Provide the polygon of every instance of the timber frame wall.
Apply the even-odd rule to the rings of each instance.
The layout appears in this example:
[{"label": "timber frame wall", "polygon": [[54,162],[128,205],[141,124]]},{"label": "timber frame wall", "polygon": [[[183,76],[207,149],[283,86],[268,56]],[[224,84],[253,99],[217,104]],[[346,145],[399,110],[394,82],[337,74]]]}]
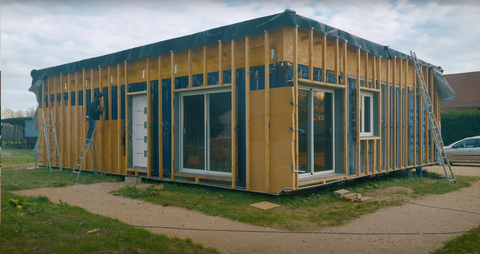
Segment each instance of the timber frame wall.
[{"label": "timber frame wall", "polygon": [[[105,107],[108,111],[96,125],[95,137],[100,155],[103,172],[124,175],[135,175],[152,179],[153,158],[157,157],[160,165],[164,165],[164,160],[171,160],[170,177],[164,178],[164,167],[159,167],[158,180],[192,179],[198,184],[205,184],[214,181],[228,183],[228,188],[269,193],[275,193],[371,175],[434,164],[434,145],[429,133],[427,119],[424,114],[419,117],[423,107],[421,95],[418,99],[418,85],[412,60],[378,57],[335,37],[313,30],[303,30],[296,27],[278,27],[261,35],[239,38],[161,55],[70,73],[59,73],[43,82],[43,97],[38,116],[39,125],[43,120],[42,110],[51,109],[56,123],[62,163],[65,168],[73,168],[86,136],[88,125],[85,118],[88,101],[92,101],[96,89],[108,94]],[[146,93],[148,102],[148,126],[162,118],[162,89],[156,89],[158,105],[153,105],[151,81],[169,79],[171,98],[180,92],[230,87],[232,116],[231,178],[224,178],[178,173],[174,153],[178,151],[178,143],[175,139],[175,125],[171,125],[171,158],[163,158],[162,148],[158,149],[158,154],[153,154],[153,138],[157,135],[159,144],[163,143],[164,133],[161,127],[156,134],[153,128],[148,128],[148,167],[144,169],[129,168],[128,142],[123,142],[129,130],[129,114],[127,109],[130,96]],[[338,155],[342,160],[343,168],[337,168],[333,174],[305,181],[299,180],[298,168],[298,114],[298,93],[299,84],[332,89],[343,94],[343,139],[337,139],[336,146],[344,147]],[[238,114],[237,88],[236,79],[232,78],[230,83],[224,83],[221,74],[217,85],[207,85],[207,73],[245,68],[245,118],[246,182],[238,187],[238,134],[236,130]],[[378,95],[378,105],[376,126],[377,132],[373,137],[360,137],[360,121],[353,121],[355,132],[348,127],[349,78],[355,81],[354,108],[358,117],[361,91],[368,91]],[[293,66],[293,81],[282,87],[272,88],[269,78],[270,65],[274,64],[274,57],[276,64],[290,62]],[[432,67],[421,67],[432,99],[435,115],[440,119],[439,109],[440,101],[433,79]],[[251,67],[264,66],[265,89],[252,91],[250,81]],[[323,78],[333,71],[334,81],[314,81],[314,68],[321,68]],[[145,81],[147,85],[144,91],[129,92],[124,86]],[[175,88],[175,79],[188,76],[188,88]],[[354,162],[350,160],[348,139],[354,136]],[[193,75],[203,74],[203,86],[193,86]],[[308,66],[308,76],[298,76],[299,65]],[[176,102],[171,100],[171,123],[175,123],[175,110]],[[399,142],[390,142],[381,138],[391,136],[398,137]],[[86,170],[93,170],[91,160],[86,160]],[[386,104],[386,112],[382,112],[382,103]],[[158,113],[154,115],[153,107],[158,107]],[[396,85],[400,92],[390,93],[390,88],[397,92]],[[163,86],[163,82],[158,82],[157,87]],[[386,92],[382,92],[382,83]],[[354,168],[353,174],[348,168]],[[409,93],[413,93],[413,101]]]}]

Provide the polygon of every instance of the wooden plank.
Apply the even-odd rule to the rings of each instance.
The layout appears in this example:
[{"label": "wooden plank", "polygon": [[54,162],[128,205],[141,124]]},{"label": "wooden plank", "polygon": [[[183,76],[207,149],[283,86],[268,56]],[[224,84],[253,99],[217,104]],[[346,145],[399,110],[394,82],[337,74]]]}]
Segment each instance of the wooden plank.
[{"label": "wooden plank", "polygon": [[67,98],[71,99],[66,101],[67,116],[66,114],[67,126],[67,131],[66,135],[67,147],[67,167],[72,168],[73,168],[72,163],[72,146],[73,148],[72,139],[73,135],[74,135],[72,131],[72,119],[71,98],[71,80],[70,73],[68,73],[67,76]]},{"label": "wooden plank", "polygon": [[345,40],[343,45],[344,57],[344,85],[345,83],[344,92],[344,116],[343,114],[344,120],[344,141],[343,145],[345,149],[344,150],[344,171],[345,177],[348,177],[348,133],[349,135],[348,126],[348,84],[347,71],[348,63],[347,54],[348,50],[347,48],[348,42],[349,41]]},{"label": "wooden plank", "polygon": [[[219,84],[222,85],[223,85],[223,74],[222,57],[222,41],[220,40],[218,40],[218,55],[219,59],[218,64]],[[233,74],[232,72],[232,77],[234,77]]]},{"label": "wooden plank", "polygon": [[[220,84],[216,85],[210,85],[206,87],[195,87],[189,88],[175,89],[174,92],[192,91],[199,90],[213,89],[221,87],[228,87],[232,85],[230,84]],[[146,93],[144,92],[138,92],[141,93]]]},{"label": "wooden plank", "polygon": [[235,42],[233,38],[231,41],[231,73],[232,79],[231,84],[232,82],[231,103],[231,113],[232,111],[231,118],[232,116],[231,133],[232,139],[231,143],[232,173],[231,171],[232,177],[231,181],[232,183],[232,189],[236,189],[237,169],[237,149],[236,151],[237,145],[237,131],[235,130],[237,126],[237,99],[236,101],[237,95],[236,77],[235,54]]},{"label": "wooden plank", "polygon": [[188,77],[189,83],[188,87],[191,88],[193,87],[193,83],[192,66],[192,54],[191,49],[188,49]]},{"label": "wooden plank", "polygon": [[159,179],[163,181],[163,111],[162,102],[163,98],[162,91],[163,87],[162,80],[162,69],[161,67],[162,63],[162,59],[160,55],[158,57],[158,81],[159,79],[158,86],[158,118],[159,126],[158,130],[159,146]]},{"label": "wooden plank", "polygon": [[269,69],[269,35],[266,29],[264,33],[265,39],[265,50],[264,54],[265,64],[265,88],[264,99],[265,117],[264,115],[265,123],[264,127],[265,129],[265,187],[265,191],[266,193],[270,192],[270,99]]},{"label": "wooden plank", "polygon": [[357,74],[356,95],[356,113],[357,121],[355,122],[356,126],[356,136],[357,138],[355,142],[356,142],[356,175],[360,177],[360,144],[361,146],[360,137],[360,105],[360,90],[361,84],[360,86],[361,72],[361,47],[359,46],[357,50]]},{"label": "wooden plank", "polygon": [[331,83],[315,81],[307,79],[302,78],[298,78],[298,81],[301,83],[316,85],[319,85],[329,87],[335,89],[341,88],[342,90],[344,87],[344,85],[333,84]]},{"label": "wooden plank", "polygon": [[[98,146],[100,162],[101,167],[104,168],[103,161],[104,163],[104,158],[103,139],[103,135],[104,129],[103,131],[104,123],[104,115],[100,116],[100,121],[98,121],[100,126],[98,126],[100,127],[95,129],[95,134],[99,134],[96,136],[99,138],[95,138],[95,140]],[[99,92],[101,93],[103,92],[102,87],[102,69],[100,65],[98,66],[99,70],[99,77],[98,75],[99,83]],[[101,103],[102,107],[104,102],[102,99]]]},{"label": "wooden plank", "polygon": [[[365,87],[369,88],[369,82],[368,71],[369,71],[368,64],[369,52],[368,49],[365,53]],[[373,77],[372,80],[373,82]]]},{"label": "wooden plank", "polygon": [[[47,100],[50,102],[48,103],[53,105],[49,106],[53,108],[50,109],[54,118],[55,118],[54,121],[56,127],[56,131],[60,129],[57,127],[61,127],[61,125],[59,125],[59,119],[57,115],[58,113],[57,107],[56,98],[54,98],[54,102],[52,103],[50,100],[50,94],[53,89],[53,92],[54,96],[56,96],[56,86],[55,88],[56,82],[56,78],[54,75],[53,79],[53,83],[52,90],[49,89],[49,84],[48,84],[50,80],[47,80],[46,87],[47,85]],[[63,137],[59,135],[57,135],[57,142],[58,144],[60,140],[63,140]],[[60,151],[62,151],[60,145],[59,147],[59,151],[56,153],[61,156],[61,152]],[[48,107],[44,108],[48,110]],[[46,104],[45,102],[42,104]],[[62,105],[60,104],[59,104],[60,106]]]},{"label": "wooden plank", "polygon": [[128,86],[128,67],[127,62],[128,61],[124,60],[124,64],[125,74],[124,72],[125,78],[124,76],[125,84],[125,161],[124,159],[125,174],[128,175],[129,173],[128,169],[129,163],[129,134],[129,112],[128,107],[129,103]]},{"label": "wooden plank", "polygon": [[[383,98],[381,92],[379,92],[378,95],[378,120],[379,118],[378,125],[378,135],[381,139],[382,135],[382,102]],[[377,88],[381,90],[382,79],[381,75],[382,73],[381,69],[381,65],[382,57],[380,56],[378,60],[378,67],[376,67],[375,68],[376,59],[374,55],[374,73],[377,72],[374,75],[376,78],[378,74],[378,84]],[[382,149],[382,143],[380,139],[378,142],[378,153],[377,157],[378,172],[382,172],[382,155],[381,157]]]},{"label": "wooden plank", "polygon": [[84,68],[82,68],[82,81],[83,99],[83,103],[82,110],[83,108],[83,113],[81,116],[82,122],[81,123],[82,128],[82,132],[81,139],[82,143],[84,143],[86,139],[86,132],[88,127],[87,124],[88,124],[86,118],[87,111],[86,104],[87,106],[86,89],[87,83],[86,76],[86,72]]},{"label": "wooden plank", "polygon": [[364,163],[365,163],[364,167],[365,175],[368,175],[369,171],[369,140],[364,140],[366,141],[362,141],[365,143],[364,150]]},{"label": "wooden plank", "polygon": [[399,135],[398,133],[400,145],[399,146],[398,157],[399,165],[400,169],[402,167],[402,163],[404,156],[403,151],[404,145],[406,140],[404,139],[403,132],[403,121],[402,114],[404,113],[403,106],[403,93],[402,89],[403,85],[403,70],[402,66],[403,62],[403,59],[399,59],[400,63],[399,66],[400,70],[399,77],[399,99],[398,97],[399,104],[398,111],[398,116],[399,122],[397,123],[398,129]]},{"label": "wooden plank", "polygon": [[[136,92],[126,92],[127,97],[128,96],[139,95],[147,95],[148,92],[146,91],[140,91]],[[126,86],[126,89],[125,87],[126,91],[128,90]]]},{"label": "wooden plank", "polygon": [[106,108],[110,111],[109,115],[109,119],[107,123],[105,124],[108,126],[107,129],[108,134],[106,135],[108,136],[107,141],[108,145],[107,156],[108,160],[107,163],[109,166],[108,171],[114,174],[113,170],[117,170],[113,167],[113,151],[112,149],[113,145],[112,122],[112,112],[113,114],[112,105],[112,96],[111,90],[113,79],[111,75],[111,68],[109,65],[107,68],[107,91],[109,99],[108,102],[108,107],[104,107]]},{"label": "wooden plank", "polygon": [[[294,28],[293,57],[293,65],[294,69],[293,74],[294,87],[295,109],[295,121],[294,130],[298,130],[298,93],[298,82],[299,82],[297,73],[298,69],[298,25]],[[295,153],[294,168],[296,172],[300,168],[298,163],[299,159],[299,154],[298,131],[295,131],[295,144],[294,151]],[[295,175],[295,189],[298,189],[299,185],[298,172],[293,175]],[[323,73],[325,73],[325,68],[323,68]]]},{"label": "wooden plank", "polygon": [[[77,99],[73,110],[74,112],[74,118],[73,122],[74,126],[74,139],[75,141],[73,145],[74,147],[74,152],[73,163],[75,163],[75,157],[78,156],[79,152],[79,138],[78,138],[80,134],[78,128],[80,122],[79,119],[79,115],[78,111],[80,107],[78,105],[79,101]],[[78,97],[78,79],[77,72],[75,72],[74,75],[74,85],[75,97],[79,98]]]},{"label": "wooden plank", "polygon": [[309,80],[313,81],[313,57],[314,33],[314,28],[312,27],[309,34]]},{"label": "wooden plank", "polygon": [[340,175],[336,175],[328,177],[322,178],[306,181],[304,181],[300,182],[300,186],[305,186],[315,184],[320,184],[318,183],[324,184],[329,181],[331,181],[341,179],[345,179],[348,177],[342,174],[343,175],[338,174]]},{"label": "wooden plank", "polygon": [[207,85],[208,80],[207,77],[207,47],[205,44],[203,47],[203,87],[206,87]]},{"label": "wooden plank", "polygon": [[382,91],[381,90],[373,88],[364,87],[360,87],[360,90],[365,91],[378,92]]},{"label": "wooden plank", "polygon": [[386,141],[385,143],[387,147],[386,148],[387,153],[386,154],[386,171],[390,170],[391,152],[390,154],[391,149],[390,128],[391,127],[390,120],[390,104],[392,99],[390,95],[391,80],[390,79],[391,75],[390,74],[391,66],[390,59],[387,59],[387,68],[386,89],[386,111],[387,109],[386,116]]},{"label": "wooden plank", "polygon": [[378,163],[377,154],[377,143],[380,141],[378,140],[373,140],[372,143],[373,147],[372,148],[372,170],[371,168],[372,173],[375,173],[377,167],[379,167]]},{"label": "wooden plank", "polygon": [[417,78],[416,71],[414,71],[414,75],[412,77],[413,93],[414,97],[413,102],[414,104],[413,109],[413,165],[417,165]]},{"label": "wooden plank", "polygon": [[245,38],[245,78],[246,100],[246,113],[245,111],[246,117],[246,173],[246,187],[247,191],[251,189],[251,178],[250,180],[251,172],[251,167],[250,162],[251,160],[250,155],[251,157],[250,138],[250,82],[250,39],[247,35]]},{"label": "wooden plank", "polygon": [[366,137],[362,137],[358,138],[362,141],[367,140],[379,140],[382,138],[378,136],[367,136]]},{"label": "wooden plank", "polygon": [[[432,108],[432,110],[435,116],[435,111],[436,107],[434,98],[434,92],[433,68],[430,68],[429,76],[431,96]],[[433,131],[430,138],[430,158],[431,158],[430,162],[433,163],[435,162],[434,151],[434,144]],[[437,123],[438,126],[441,126],[439,125],[441,124]],[[438,119],[437,117],[436,119]]]},{"label": "wooden plank", "polygon": [[396,79],[397,75],[396,70],[396,55],[393,60],[393,99],[392,97],[393,104],[392,111],[393,109],[392,122],[393,127],[392,130],[393,140],[392,145],[393,154],[392,152],[393,167],[392,167],[395,171],[397,159],[396,158],[396,130],[397,124],[396,119],[397,111],[396,100],[397,102],[396,89]]},{"label": "wooden plank", "polygon": [[122,158],[122,144],[121,139],[122,141],[121,126],[121,95],[120,70],[120,64],[117,64],[117,138],[117,144],[116,142],[117,148],[117,170],[115,170],[116,173],[121,174],[125,174],[123,171],[122,162],[121,164]]},{"label": "wooden plank", "polygon": [[335,84],[340,84],[339,77],[339,70],[340,72],[339,65],[340,61],[339,56],[339,37],[337,36],[335,40]]},{"label": "wooden plank", "polygon": [[172,51],[170,51],[171,59],[171,111],[171,123],[172,127],[171,132],[171,137],[172,141],[171,148],[172,153],[171,164],[171,180],[175,182],[175,160],[174,162],[175,154],[175,135],[174,137],[175,131],[174,133],[175,127],[175,113],[174,95],[175,85],[175,74],[174,70],[175,66],[175,53]]},{"label": "wooden plank", "polygon": [[149,58],[146,58],[146,69],[147,97],[147,149],[147,178],[151,179],[152,163],[152,142],[151,140],[153,139],[152,134],[152,130],[151,125],[152,127],[151,116],[151,88],[150,81],[151,83],[150,76],[150,63]]},{"label": "wooden plank", "polygon": [[408,167],[408,151],[409,147],[408,144],[409,138],[408,133],[409,121],[408,123],[409,108],[409,104],[408,85],[408,71],[409,73],[408,66],[408,60],[404,60],[406,61],[403,61],[405,65],[405,79],[403,83],[404,83],[405,90],[404,113],[405,111],[404,118],[404,127],[405,125],[404,132],[404,165]]},{"label": "wooden plank", "polygon": [[215,177],[211,176],[199,175],[193,174],[175,173],[175,175],[174,176],[190,178],[201,179],[213,180],[220,181],[224,181],[229,182],[232,180],[229,178]]},{"label": "wooden plank", "polygon": [[[425,154],[425,163],[428,163],[429,161],[428,145],[429,143],[429,121],[428,116],[426,112],[428,110],[423,110],[423,111],[425,115],[425,148],[424,146]],[[424,69],[423,74],[426,87],[428,93],[428,86],[429,82],[428,77],[428,67],[424,66]]]},{"label": "wooden plank", "polygon": [[[423,148],[424,150],[423,143],[423,117],[424,113],[421,112],[425,112],[423,110],[423,103],[421,93],[419,90],[419,98],[418,102],[419,112],[419,149],[418,148],[419,154],[419,165],[423,165]],[[421,84],[417,83],[418,86],[421,86]]]},{"label": "wooden plank", "polygon": [[[322,58],[322,73],[323,81],[326,82],[327,78],[326,74],[326,70],[327,66],[326,67],[327,43],[327,33],[324,33],[323,38],[322,44],[323,49]],[[297,69],[294,70],[297,71]]]}]

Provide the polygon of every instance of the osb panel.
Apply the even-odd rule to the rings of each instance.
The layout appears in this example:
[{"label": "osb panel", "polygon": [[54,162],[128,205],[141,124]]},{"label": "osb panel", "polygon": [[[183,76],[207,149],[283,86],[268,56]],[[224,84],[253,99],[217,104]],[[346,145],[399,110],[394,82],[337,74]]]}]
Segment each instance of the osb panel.
[{"label": "osb panel", "polygon": [[352,75],[356,77],[358,73],[358,65],[357,52],[352,52],[354,51],[347,50],[347,74]]},{"label": "osb panel", "polygon": [[[252,116],[262,116],[265,114],[264,103],[264,90],[257,90],[255,91],[251,91],[250,94],[250,103],[251,101],[250,114]],[[271,89],[272,92],[275,89]]]},{"label": "osb panel", "polygon": [[250,187],[252,191],[265,192],[265,175],[264,168],[262,165],[261,167],[255,166],[251,166],[251,171],[250,169],[251,174],[250,179]]},{"label": "osb panel", "polygon": [[309,65],[309,43],[310,41],[309,36],[309,32],[302,31],[301,32],[299,28],[298,49],[297,50],[298,56],[298,64],[307,65]]},{"label": "osb panel", "polygon": [[323,34],[317,31],[314,31],[314,35],[313,52],[313,63],[314,67],[321,68],[323,69],[323,42]]},{"label": "osb panel", "polygon": [[[326,58],[326,69],[329,70],[335,70],[335,63],[336,59],[335,48],[335,42],[333,41],[329,41],[328,37],[329,38],[332,38],[327,36],[327,44],[326,53],[327,51]],[[315,67],[317,67],[316,65]]]},{"label": "osb panel", "polygon": [[294,28],[287,27],[289,28],[283,28],[283,38],[282,53],[283,51],[282,61],[286,61],[293,62],[293,52]]}]

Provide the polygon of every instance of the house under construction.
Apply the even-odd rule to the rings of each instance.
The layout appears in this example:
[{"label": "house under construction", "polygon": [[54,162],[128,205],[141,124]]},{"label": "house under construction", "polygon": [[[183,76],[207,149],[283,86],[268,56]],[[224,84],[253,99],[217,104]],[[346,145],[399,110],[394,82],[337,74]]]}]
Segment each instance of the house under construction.
[{"label": "house under construction", "polygon": [[[358,37],[287,10],[280,13],[89,59],[33,71],[31,91],[35,93],[39,104],[38,123],[43,121],[41,112],[51,109],[55,121],[61,160],[64,168],[73,168],[85,140],[88,127],[85,115],[95,93],[103,92],[105,113],[96,126],[95,137],[104,173],[136,176],[174,182],[187,182],[256,192],[280,194],[319,185],[435,164],[434,140],[429,130],[424,103],[418,92],[418,84],[411,56]],[[435,115],[440,119],[440,100],[451,100],[453,92],[442,76],[440,67],[420,61]],[[92,162],[86,161],[85,170],[92,170]]]}]

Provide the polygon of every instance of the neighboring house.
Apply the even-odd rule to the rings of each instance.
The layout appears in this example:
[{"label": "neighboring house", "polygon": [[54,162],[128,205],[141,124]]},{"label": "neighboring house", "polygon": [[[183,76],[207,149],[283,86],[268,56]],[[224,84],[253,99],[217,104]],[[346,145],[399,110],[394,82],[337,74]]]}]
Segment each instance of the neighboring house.
[{"label": "neighboring house", "polygon": [[10,145],[9,144],[33,149],[36,143],[38,135],[38,130],[35,130],[34,127],[35,123],[32,117],[18,117],[12,118],[2,119],[1,128],[3,135],[3,139],[6,143],[6,145]]},{"label": "neighboring house", "polygon": [[[176,182],[184,182],[266,193],[281,194],[325,184],[435,164],[433,142],[423,110],[424,104],[415,94],[418,88],[413,63],[408,55],[288,11],[89,59],[32,71],[32,85],[29,90],[35,93],[39,104],[38,127],[43,121],[43,112],[51,111],[55,120],[62,162],[64,168],[73,168],[84,142],[87,129],[85,113],[96,92],[103,92],[105,111],[95,130],[95,140],[100,154],[103,172]],[[440,100],[452,98],[453,94],[439,67],[420,61],[432,99],[434,113],[439,115]],[[87,160],[86,169],[93,170],[91,162]]]},{"label": "neighboring house", "polygon": [[454,91],[456,96],[450,101],[441,101],[441,111],[443,112],[455,110],[480,110],[480,71],[476,71],[478,72],[473,72],[450,74],[443,75]]}]

